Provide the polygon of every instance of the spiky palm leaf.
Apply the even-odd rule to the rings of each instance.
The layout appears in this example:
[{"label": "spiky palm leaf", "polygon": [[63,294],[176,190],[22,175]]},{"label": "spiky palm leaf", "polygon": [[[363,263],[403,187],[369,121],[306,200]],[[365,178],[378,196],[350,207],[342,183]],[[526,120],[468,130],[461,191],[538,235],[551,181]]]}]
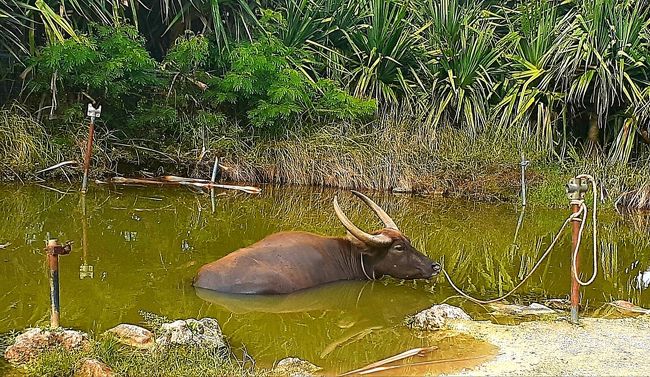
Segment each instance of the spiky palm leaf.
[{"label": "spiky palm leaf", "polygon": [[430,3],[431,27],[428,34],[433,49],[436,53],[434,62],[430,66],[433,78],[429,95],[434,104],[429,119],[433,125],[446,124],[468,127],[474,136],[486,123],[489,115],[491,98],[495,90],[496,80],[502,73],[498,63],[504,50],[512,43],[513,38],[510,34],[500,39],[496,36],[494,27],[480,19],[473,4],[462,7],[458,0],[444,0]]},{"label": "spiky palm leaf", "polygon": [[350,35],[350,46],[353,52],[351,57],[354,67],[351,71],[350,79],[354,94],[358,96],[371,96],[385,103],[397,103],[401,99],[408,100],[413,94],[414,90],[422,80],[415,69],[419,67],[419,60],[421,53],[421,36],[423,28],[417,29],[413,26],[408,16],[407,8],[394,1],[374,0],[366,0],[365,4],[368,14],[365,20],[365,29],[360,28]]},{"label": "spiky palm leaf", "polygon": [[509,86],[505,95],[496,107],[495,112],[500,127],[505,131],[512,131],[513,126],[518,126],[523,140],[534,138],[538,150],[543,150],[550,154],[554,152],[554,137],[556,123],[561,120],[565,105],[562,87],[566,86],[567,77],[561,69],[562,62],[575,54],[571,38],[573,33],[572,22],[574,16],[572,12],[561,14],[557,6],[546,0],[522,2],[519,6],[514,18],[510,19],[509,30],[516,35],[515,50],[505,55],[509,62]]}]

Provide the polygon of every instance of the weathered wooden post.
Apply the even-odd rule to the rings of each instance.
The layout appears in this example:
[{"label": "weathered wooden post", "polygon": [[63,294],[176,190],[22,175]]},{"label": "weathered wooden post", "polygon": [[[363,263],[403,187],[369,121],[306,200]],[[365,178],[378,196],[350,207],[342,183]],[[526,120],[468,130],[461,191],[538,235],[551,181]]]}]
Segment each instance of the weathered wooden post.
[{"label": "weathered wooden post", "polygon": [[85,153],[84,156],[84,172],[81,192],[85,194],[87,191],[87,183],[93,144],[94,134],[94,124],[95,118],[99,118],[101,114],[101,105],[96,108],[91,104],[88,103],[87,114],[90,118],[89,130]]},{"label": "weathered wooden post", "polygon": [[59,255],[66,255],[70,253],[71,249],[70,242],[65,245],[60,245],[56,239],[50,239],[48,238],[46,248],[49,270],[50,295],[51,303],[51,322],[50,324],[51,328],[59,328],[60,312],[59,279],[59,261],[58,259]]},{"label": "weathered wooden post", "polygon": [[529,161],[525,159],[523,152],[522,151],[521,158],[520,166],[521,168],[521,190],[522,206],[525,207],[527,203],[526,196],[526,186],[525,173],[526,169],[530,162]]},{"label": "weathered wooden post", "polygon": [[[576,253],[575,258],[575,263],[572,259],[570,300],[571,306],[571,323],[578,324],[578,317],[580,302],[580,285],[576,278],[579,274],[579,255],[576,249],[579,242],[580,230],[581,226],[580,222],[583,221],[575,214],[572,221],[572,235],[571,258],[574,259],[574,252]],[[584,196],[588,189],[587,179],[575,178],[571,178],[566,187],[567,196],[570,201],[572,214],[579,213],[583,204]]]},{"label": "weathered wooden post", "polygon": [[[213,184],[215,183],[218,170],[219,166],[219,157],[217,156],[216,155],[212,171],[211,178],[210,182]],[[210,187],[211,205],[212,213],[216,212],[215,211],[215,189],[212,185],[212,187]]]}]

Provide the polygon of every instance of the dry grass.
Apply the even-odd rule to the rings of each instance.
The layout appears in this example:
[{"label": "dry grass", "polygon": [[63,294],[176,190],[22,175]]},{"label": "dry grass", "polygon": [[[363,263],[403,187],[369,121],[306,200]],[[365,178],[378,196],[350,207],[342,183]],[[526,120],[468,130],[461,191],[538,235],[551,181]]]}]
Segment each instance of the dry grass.
[{"label": "dry grass", "polygon": [[0,169],[5,177],[5,179],[20,178],[37,166],[42,166],[49,161],[57,161],[58,155],[50,143],[48,135],[42,125],[29,115],[17,107],[6,110],[0,110]]},{"label": "dry grass", "polygon": [[626,192],[619,196],[615,203],[616,208],[620,210],[638,210],[645,211],[650,210],[650,181],[646,181],[637,189]]},{"label": "dry grass", "polygon": [[395,116],[386,116],[360,129],[345,125],[327,125],[310,134],[290,134],[279,140],[258,142],[229,156],[229,163],[233,169],[227,174],[227,178],[236,181],[309,185],[432,193],[466,194],[487,191],[496,196],[511,195],[517,191],[517,180],[503,180],[504,175],[518,175],[519,153],[514,145],[502,140],[498,142],[487,133],[472,139],[462,131],[449,128],[423,133],[409,118],[399,119]]}]

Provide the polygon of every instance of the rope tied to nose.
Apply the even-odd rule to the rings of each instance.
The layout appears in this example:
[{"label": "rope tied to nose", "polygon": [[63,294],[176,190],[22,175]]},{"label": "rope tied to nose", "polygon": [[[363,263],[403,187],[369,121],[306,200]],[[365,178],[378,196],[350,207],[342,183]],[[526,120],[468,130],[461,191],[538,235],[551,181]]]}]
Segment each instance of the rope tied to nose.
[{"label": "rope tied to nose", "polygon": [[372,274],[372,278],[368,275],[365,269],[363,257],[363,253],[360,254],[361,267],[364,274],[368,280],[376,280],[374,268],[373,267]]},{"label": "rope tied to nose", "polygon": [[585,286],[590,285],[595,279],[597,275],[597,220],[596,213],[597,207],[596,184],[594,179],[591,175],[583,174],[575,177],[581,179],[586,179],[592,183],[593,203],[592,223],[593,229],[592,233],[593,239],[593,273],[591,277],[588,281],[584,282],[580,279],[577,273],[576,264],[578,257],[578,253],[587,216],[588,210],[584,200],[571,200],[570,204],[579,206],[579,210],[568,216],[548,247],[528,274],[511,290],[504,295],[497,298],[486,300],[481,300],[473,297],[465,293],[455,285],[446,270],[444,268],[442,271],[449,283],[456,292],[463,297],[478,304],[489,304],[503,300],[511,295],[525,283],[536,271],[551,252],[568,224],[573,221],[581,222],[580,226],[576,246],[572,251],[572,274],[580,285]]}]

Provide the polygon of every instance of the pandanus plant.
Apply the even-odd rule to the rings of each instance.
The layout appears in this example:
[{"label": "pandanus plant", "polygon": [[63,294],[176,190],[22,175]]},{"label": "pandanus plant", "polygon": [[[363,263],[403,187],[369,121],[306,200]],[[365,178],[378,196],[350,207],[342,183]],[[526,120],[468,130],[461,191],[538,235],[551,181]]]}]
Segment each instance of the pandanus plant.
[{"label": "pandanus plant", "polygon": [[502,74],[501,64],[502,52],[513,42],[510,34],[500,38],[496,35],[494,27],[486,20],[482,18],[479,11],[472,4],[461,6],[459,0],[449,0],[435,1],[431,0],[427,9],[426,18],[431,19],[431,24],[427,31],[427,35],[433,54],[433,59],[429,66],[431,81],[428,93],[433,103],[430,118],[432,124],[453,125],[467,128],[473,136],[487,123],[490,110],[490,104],[499,78]]},{"label": "pandanus plant", "polygon": [[353,93],[358,96],[371,96],[384,103],[396,103],[402,100],[408,100],[422,80],[420,76],[424,74],[420,69],[420,60],[422,56],[421,41],[422,28],[417,28],[413,25],[411,13],[406,6],[393,0],[362,0],[364,16],[362,20],[363,24],[349,36],[351,52],[349,58],[353,67],[350,74],[350,83]]},{"label": "pandanus plant", "polygon": [[[529,2],[520,2],[513,12],[515,17],[507,17],[509,30],[515,37],[514,48],[504,54],[508,63],[507,84],[504,95],[493,111],[497,125],[505,132],[519,132],[522,140],[533,139],[537,149],[550,155],[555,152],[555,136],[560,125],[567,126],[562,121],[566,119],[562,116],[565,112],[566,97],[563,88],[567,86],[568,78],[562,68],[563,63],[575,54],[575,47],[572,43],[574,12],[562,13],[557,5],[545,0]],[[564,134],[563,141],[567,140]]]},{"label": "pandanus plant", "polygon": [[[600,142],[599,129],[605,127],[611,114],[635,105],[643,100],[642,91],[647,86],[648,28],[649,22],[648,4],[644,1],[597,0],[593,1],[583,0],[580,5],[575,20],[575,34],[576,54],[561,67],[574,78],[567,89],[567,102],[576,109],[585,111],[589,115],[590,123],[588,137],[594,146]],[[626,135],[633,122],[623,119],[623,122],[612,122],[614,126],[609,135],[617,135],[610,153],[611,159],[619,161],[628,161],[630,148],[626,146],[630,141]],[[608,141],[608,134],[603,138]]]}]

